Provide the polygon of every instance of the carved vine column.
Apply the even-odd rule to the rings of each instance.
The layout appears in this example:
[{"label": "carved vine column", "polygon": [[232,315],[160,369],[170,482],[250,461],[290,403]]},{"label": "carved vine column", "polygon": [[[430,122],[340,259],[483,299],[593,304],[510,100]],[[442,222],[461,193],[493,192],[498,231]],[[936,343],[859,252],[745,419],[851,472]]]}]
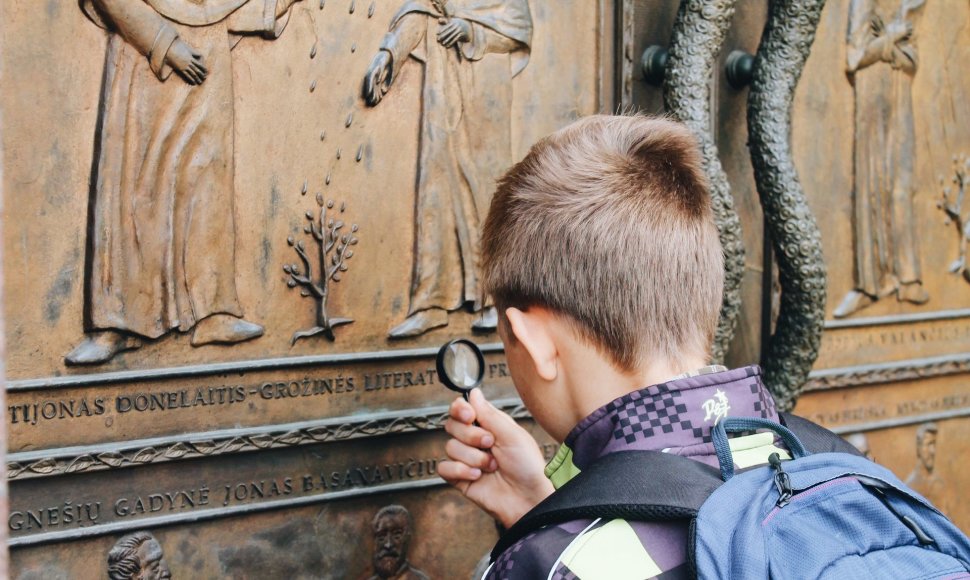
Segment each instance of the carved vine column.
[{"label": "carved vine column", "polygon": [[818,355],[826,300],[826,275],[819,229],[806,201],[792,157],[791,144],[791,109],[795,90],[814,39],[824,0],[777,0],[770,3],[769,15],[757,53],[748,100],[748,126],[751,157],[768,233],[777,259],[782,290],[779,316],[776,328],[767,345],[764,357],[765,381],[781,410],[792,408]]},{"label": "carved vine column", "polygon": [[710,182],[714,213],[724,254],[725,266],[724,293],[720,320],[715,336],[712,359],[717,362],[722,361],[732,338],[741,303],[740,288],[744,272],[744,250],[739,217],[735,210],[729,183],[718,156],[718,150],[711,133],[711,80],[718,55],[735,11],[736,0],[685,0],[681,3],[672,33],[664,81],[664,99],[666,109],[691,128],[701,144],[705,167]]}]

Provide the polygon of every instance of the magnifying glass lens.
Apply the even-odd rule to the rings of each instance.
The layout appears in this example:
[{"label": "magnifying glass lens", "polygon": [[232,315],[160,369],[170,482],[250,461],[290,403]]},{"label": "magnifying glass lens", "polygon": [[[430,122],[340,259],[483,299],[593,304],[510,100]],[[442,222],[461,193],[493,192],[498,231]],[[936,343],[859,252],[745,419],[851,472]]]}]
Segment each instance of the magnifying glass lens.
[{"label": "magnifying glass lens", "polygon": [[469,392],[480,384],[484,376],[485,361],[481,350],[472,342],[465,339],[456,339],[447,343],[440,348],[436,360],[436,366],[439,377],[444,386],[463,395],[467,400]]},{"label": "magnifying glass lens", "polygon": [[444,355],[444,366],[449,379],[457,386],[464,389],[473,389],[481,379],[481,371],[479,357],[469,345],[463,342],[449,344]]}]

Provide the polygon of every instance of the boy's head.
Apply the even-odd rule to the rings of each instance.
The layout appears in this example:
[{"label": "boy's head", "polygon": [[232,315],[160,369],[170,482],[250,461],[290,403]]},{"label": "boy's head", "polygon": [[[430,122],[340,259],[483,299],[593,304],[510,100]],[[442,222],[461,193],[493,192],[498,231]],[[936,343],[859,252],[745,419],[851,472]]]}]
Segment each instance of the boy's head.
[{"label": "boy's head", "polygon": [[667,119],[638,116],[588,116],[538,142],[521,162],[512,167],[500,181],[484,227],[483,275],[485,291],[492,296],[501,314],[508,308],[542,307],[560,316],[581,338],[598,349],[620,372],[634,373],[658,362],[673,367],[687,360],[708,359],[721,304],[723,277],[723,258],[697,142],[685,126]]}]

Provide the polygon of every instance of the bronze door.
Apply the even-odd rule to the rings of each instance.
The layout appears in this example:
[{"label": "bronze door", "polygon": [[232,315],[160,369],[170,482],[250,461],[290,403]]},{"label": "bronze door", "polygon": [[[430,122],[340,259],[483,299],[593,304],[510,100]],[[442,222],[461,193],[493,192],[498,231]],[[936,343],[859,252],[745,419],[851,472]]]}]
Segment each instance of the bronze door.
[{"label": "bronze door", "polygon": [[[755,54],[769,13],[767,2],[708,2],[676,22],[678,1],[509,0],[478,9],[474,2],[379,0],[87,0],[30,11],[26,0],[1,0],[7,33],[2,39],[4,309],[11,578],[97,578],[139,569],[176,578],[366,578],[408,569],[414,577],[469,577],[497,537],[493,524],[434,474],[444,451],[443,415],[452,396],[438,381],[432,356],[450,338],[472,335],[487,353],[486,395],[524,422],[529,420],[510,383],[488,303],[477,288],[478,228],[496,176],[540,137],[580,116],[628,107],[662,111],[664,88],[646,81],[640,57],[653,44],[672,51],[667,77],[668,103],[704,137],[720,206],[733,282],[718,347],[731,365],[762,361],[779,338],[774,321],[790,310],[775,288],[793,279],[765,231],[788,223],[780,210],[762,211],[758,184],[790,184],[751,164],[748,87],[728,84],[724,65],[734,49]],[[969,81],[957,71],[970,49],[965,33],[970,8],[960,2],[878,1],[826,5],[793,102],[791,152],[804,198],[817,223],[825,259],[805,259],[829,301],[814,319],[822,332],[819,358],[803,386],[798,372],[777,374],[782,397],[805,390],[795,410],[848,436],[940,504],[966,530],[970,517],[958,493],[965,471],[970,285],[966,278],[967,212],[962,203],[970,141]],[[849,33],[878,13],[896,39],[890,62],[846,65],[867,39]],[[859,151],[886,149],[867,179],[884,189],[860,186]],[[852,289],[873,300],[857,311],[834,312]],[[813,354],[784,324],[801,359]],[[534,428],[551,457],[551,441]],[[872,290],[863,271],[881,281]]]},{"label": "bronze door", "polygon": [[[673,104],[707,125],[739,220],[744,253],[737,291],[741,310],[726,359],[732,366],[757,362],[776,366],[786,331],[796,339],[789,344],[818,354],[806,381],[774,381],[773,389],[781,404],[797,402],[794,411],[835,430],[927,496],[964,530],[970,529],[970,512],[961,490],[970,478],[963,459],[968,453],[970,344],[970,271],[967,267],[968,209],[964,201],[970,167],[970,83],[960,71],[970,52],[965,28],[970,21],[970,7],[961,2],[855,0],[826,3],[815,23],[808,13],[821,6],[811,1],[789,15],[771,13],[768,2],[687,2],[687,15],[677,22],[679,3],[627,2],[626,9],[643,32],[634,32],[628,53],[625,102],[655,112]],[[775,136],[782,146],[790,134],[790,157],[771,158],[760,175],[751,161],[760,146],[748,130],[765,123],[763,106],[750,91],[751,73],[737,51],[761,58],[774,47],[761,44],[766,25],[781,37],[801,37],[812,49],[801,66],[794,50],[783,54],[790,67],[804,66],[793,96],[780,91],[780,103],[791,102],[791,124],[777,124]],[[812,270],[815,258],[803,254],[799,239],[810,239],[790,204],[771,205],[773,168],[792,164],[821,239],[824,283],[804,277],[813,292],[793,293],[808,306],[784,323],[784,313],[799,310],[784,302],[793,262]],[[669,73],[664,87],[657,84],[664,72],[658,49],[673,51],[671,35],[685,36],[694,62],[714,61],[708,87],[672,95]],[[772,238],[772,219],[780,229],[795,228],[792,243],[781,247]],[[805,370],[796,356],[784,370],[796,375]],[[683,71],[673,82],[676,89],[684,86]],[[763,74],[781,77],[784,67]],[[813,327],[821,333],[813,346]],[[815,29],[813,42],[804,29]]]}]

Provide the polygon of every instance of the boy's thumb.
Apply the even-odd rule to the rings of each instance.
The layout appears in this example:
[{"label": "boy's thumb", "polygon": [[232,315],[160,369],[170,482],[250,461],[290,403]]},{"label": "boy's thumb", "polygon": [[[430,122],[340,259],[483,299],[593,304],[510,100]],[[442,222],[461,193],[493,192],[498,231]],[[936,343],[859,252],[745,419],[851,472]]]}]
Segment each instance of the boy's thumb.
[{"label": "boy's thumb", "polygon": [[476,388],[470,393],[469,402],[475,410],[478,423],[486,429],[494,432],[496,428],[502,428],[502,417],[504,413],[492,405],[484,396],[481,389]]}]

